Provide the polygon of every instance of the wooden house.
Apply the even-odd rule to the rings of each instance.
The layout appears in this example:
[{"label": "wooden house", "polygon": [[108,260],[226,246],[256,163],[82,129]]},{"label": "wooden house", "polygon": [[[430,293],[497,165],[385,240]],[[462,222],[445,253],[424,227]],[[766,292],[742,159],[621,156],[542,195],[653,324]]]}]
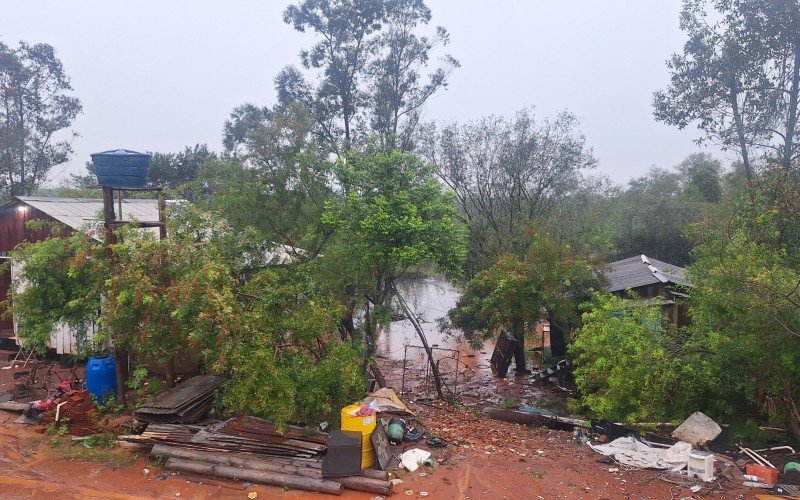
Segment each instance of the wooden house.
[{"label": "wooden house", "polygon": [[639,299],[660,304],[664,313],[674,325],[684,325],[688,322],[687,309],[688,290],[693,285],[686,277],[684,268],[655,259],[643,254],[607,264],[605,271],[608,291],[616,295],[626,297],[632,293]]}]

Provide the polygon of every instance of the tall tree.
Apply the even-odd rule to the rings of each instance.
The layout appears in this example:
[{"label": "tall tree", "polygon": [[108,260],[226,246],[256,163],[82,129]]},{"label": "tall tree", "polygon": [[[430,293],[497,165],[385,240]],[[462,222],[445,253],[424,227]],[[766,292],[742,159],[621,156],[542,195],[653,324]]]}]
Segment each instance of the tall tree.
[{"label": "tall tree", "polygon": [[397,280],[425,263],[452,277],[459,274],[465,253],[463,231],[456,217],[457,208],[451,195],[443,193],[431,167],[414,154],[371,149],[364,152],[352,150],[345,161],[338,161],[335,170],[343,193],[326,206],[324,221],[336,231],[332,244],[316,263],[325,274],[327,280],[338,284],[351,308],[364,303],[364,326],[369,356],[375,353],[374,335],[379,324],[388,320],[396,306],[414,324],[428,353],[439,392],[442,397],[437,368],[433,363],[424,333],[397,290]]},{"label": "tall tree", "polygon": [[523,256],[530,248],[530,240],[523,236],[528,225],[541,222],[560,199],[577,188],[583,172],[595,166],[596,162],[583,136],[577,128],[579,123],[574,115],[564,112],[551,119],[537,121],[530,107],[519,111],[513,119],[491,116],[463,125],[453,123],[438,130],[425,130],[427,139],[422,147],[425,157],[435,165],[437,175],[455,195],[461,209],[460,213],[469,229],[470,252],[467,273],[473,273],[489,266],[504,252]]},{"label": "tall tree", "polygon": [[698,221],[701,215],[698,203],[685,195],[679,173],[658,168],[653,168],[644,176],[633,179],[629,182],[628,188],[615,199],[611,214],[614,230],[612,258],[626,258],[634,255],[645,254],[682,267],[690,262],[690,254],[693,244],[685,232],[689,225]]},{"label": "tall tree", "polygon": [[73,150],[68,139],[58,140],[58,133],[69,128],[82,109],[80,101],[69,93],[73,89],[60,60],[56,57],[54,48],[46,44],[30,45],[22,41],[15,50],[0,41],[0,188],[5,196],[30,195],[46,178],[52,167],[65,162]]},{"label": "tall tree", "polygon": [[[217,154],[209,150],[206,144],[197,144],[192,147],[186,146],[183,151],[176,153],[152,153],[150,172],[148,181],[150,185],[176,189],[185,188],[196,179],[202,167],[206,163],[217,159]],[[189,192],[185,189],[185,195]]]},{"label": "tall tree", "polygon": [[249,105],[238,108],[226,125],[225,143],[229,156],[205,166],[197,183],[205,203],[224,214],[227,219],[239,227],[253,226],[263,232],[265,236],[273,241],[306,248],[315,256],[329,235],[329,231],[322,225],[321,217],[326,202],[332,195],[335,186],[331,165],[325,149],[320,147],[314,135],[315,123],[309,111],[301,103],[293,102],[286,106],[268,110]]},{"label": "tall tree", "polygon": [[453,57],[446,56],[439,67],[434,68],[426,75],[430,61],[430,53],[435,47],[448,43],[449,37],[445,28],[437,27],[433,37],[417,34],[418,27],[430,23],[431,12],[422,0],[303,0],[299,4],[289,6],[284,13],[284,20],[298,31],[314,33],[319,41],[300,54],[302,67],[316,76],[318,83],[312,84],[298,68],[287,66],[276,78],[279,102],[285,105],[293,101],[301,102],[308,108],[317,123],[319,136],[323,138],[331,151],[341,153],[357,140],[374,134],[381,135],[387,145],[410,146],[411,133],[416,126],[421,108],[434,93],[445,87],[451,70],[459,64]]},{"label": "tall tree", "polygon": [[800,5],[796,0],[685,0],[681,17],[681,27],[689,37],[682,54],[674,54],[667,63],[671,76],[671,84],[667,89],[655,93],[653,102],[655,119],[683,128],[693,123],[705,134],[705,138],[728,148],[734,149],[741,155],[744,171],[752,187],[759,159],[778,164],[786,171],[795,168],[798,152],[798,137],[797,110],[800,85]]}]

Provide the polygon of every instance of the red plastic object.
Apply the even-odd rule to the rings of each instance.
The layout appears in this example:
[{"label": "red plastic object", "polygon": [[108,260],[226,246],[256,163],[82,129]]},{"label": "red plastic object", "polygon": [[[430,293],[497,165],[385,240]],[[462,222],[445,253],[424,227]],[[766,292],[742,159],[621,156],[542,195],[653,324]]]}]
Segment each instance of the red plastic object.
[{"label": "red plastic object", "polygon": [[753,464],[748,464],[746,467],[746,474],[757,476],[762,482],[770,484],[776,484],[778,481],[778,469],[772,468],[766,466]]}]

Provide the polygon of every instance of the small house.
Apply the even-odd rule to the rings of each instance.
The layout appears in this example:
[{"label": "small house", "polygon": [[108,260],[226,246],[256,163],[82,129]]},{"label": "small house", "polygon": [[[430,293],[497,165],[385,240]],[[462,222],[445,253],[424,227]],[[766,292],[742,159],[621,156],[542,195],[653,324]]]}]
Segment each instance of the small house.
[{"label": "small house", "polygon": [[[67,234],[102,222],[103,203],[102,199],[79,198],[58,198],[18,196],[0,206],[0,258],[4,260],[9,258],[9,252],[23,241],[42,241],[51,235],[51,226],[47,225],[36,229],[27,228],[26,222],[38,220],[61,225]],[[159,217],[157,199],[126,199],[115,203],[118,213],[117,218],[123,220],[156,221]],[[55,327],[49,346],[61,354],[72,354],[78,352],[75,343],[76,336],[64,326]],[[12,278],[19,269],[12,261],[10,268],[0,273],[0,301],[6,300],[12,284]],[[0,319],[0,338],[9,338],[18,341],[15,321],[3,315]],[[0,306],[0,315],[6,312]]]},{"label": "small house", "polygon": [[688,322],[686,298],[688,299],[687,289],[693,285],[686,277],[684,268],[655,259],[643,254],[607,264],[605,271],[605,276],[608,284],[607,291],[619,296],[627,297],[631,292],[641,299],[660,304],[664,313],[674,325],[684,325]]}]

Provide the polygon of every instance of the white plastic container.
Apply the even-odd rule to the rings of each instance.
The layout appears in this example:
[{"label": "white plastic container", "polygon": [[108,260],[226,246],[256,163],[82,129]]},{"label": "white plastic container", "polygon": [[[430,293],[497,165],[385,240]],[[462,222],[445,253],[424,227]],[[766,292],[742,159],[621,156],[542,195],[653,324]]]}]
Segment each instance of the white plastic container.
[{"label": "white plastic container", "polygon": [[688,464],[688,477],[696,477],[704,481],[709,481],[713,479],[714,475],[714,458],[713,454],[699,450],[693,450],[689,453]]}]

